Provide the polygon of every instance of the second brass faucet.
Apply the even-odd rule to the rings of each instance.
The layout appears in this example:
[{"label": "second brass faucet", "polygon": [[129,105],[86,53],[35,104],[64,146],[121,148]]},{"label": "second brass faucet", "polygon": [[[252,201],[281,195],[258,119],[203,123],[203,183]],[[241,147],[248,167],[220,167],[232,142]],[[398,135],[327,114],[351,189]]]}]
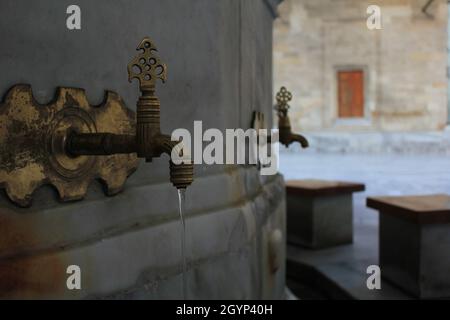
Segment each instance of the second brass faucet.
[{"label": "second brass faucet", "polygon": [[[171,136],[161,133],[160,124],[160,101],[155,92],[155,86],[158,79],[165,83],[167,76],[167,67],[156,54],[157,49],[149,37],[145,37],[136,49],[141,52],[128,64],[128,76],[130,83],[133,78],[138,79],[141,94],[137,102],[136,115],[136,135],[123,135],[108,133],[81,133],[74,131],[68,132],[65,144],[65,150],[70,156],[91,155],[107,155],[123,153],[137,153],[138,157],[145,158],[147,162],[151,162],[153,158],[159,157],[165,152],[170,158],[173,150],[181,156],[182,148],[176,149],[180,142],[171,140]],[[184,189],[193,182],[193,164],[189,160],[177,165],[170,161],[170,180],[177,189]]]},{"label": "second brass faucet", "polygon": [[289,103],[292,99],[292,94],[285,87],[281,87],[280,91],[276,95],[277,104],[275,108],[277,112],[278,116],[279,142],[288,147],[291,143],[295,142],[299,142],[302,148],[308,148],[309,144],[306,138],[302,135],[293,133],[291,127],[289,116],[287,115],[289,107]]}]

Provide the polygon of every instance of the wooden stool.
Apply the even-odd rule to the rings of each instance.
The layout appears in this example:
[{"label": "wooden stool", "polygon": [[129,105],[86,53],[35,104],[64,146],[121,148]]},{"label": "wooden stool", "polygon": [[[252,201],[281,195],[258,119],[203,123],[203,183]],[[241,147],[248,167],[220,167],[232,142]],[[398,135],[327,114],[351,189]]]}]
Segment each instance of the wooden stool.
[{"label": "wooden stool", "polygon": [[405,290],[420,298],[439,298],[450,297],[450,196],[442,193],[437,195],[382,197],[371,197],[367,199],[367,207],[379,210],[379,260],[382,276]]},{"label": "wooden stool", "polygon": [[353,243],[353,208],[352,193],[365,190],[364,184],[334,181],[312,180],[291,180],[286,182],[287,204],[287,236],[288,242],[312,248],[323,248],[343,244]]}]

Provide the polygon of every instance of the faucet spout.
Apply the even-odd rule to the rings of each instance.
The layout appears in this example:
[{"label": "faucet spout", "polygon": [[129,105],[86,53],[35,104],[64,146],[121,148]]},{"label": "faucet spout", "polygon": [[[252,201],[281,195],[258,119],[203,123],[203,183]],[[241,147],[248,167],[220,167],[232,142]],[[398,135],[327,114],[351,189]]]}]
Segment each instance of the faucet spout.
[{"label": "faucet spout", "polygon": [[[123,153],[129,153],[136,152],[135,136],[122,135],[118,135],[107,133],[76,133],[72,132],[67,136],[66,141],[65,149],[69,155],[73,156],[86,155],[107,155]],[[164,153],[171,157],[174,152],[182,161],[179,165],[170,160],[170,180],[177,189],[186,189],[193,181],[193,174],[194,176],[193,164],[190,158],[183,154],[184,150],[182,142],[178,141],[172,141],[169,135],[159,134],[153,137],[151,142],[152,146],[151,150],[155,150],[151,157],[158,157]]]},{"label": "faucet spout", "polygon": [[305,148],[309,147],[309,143],[305,137],[300,134],[291,134],[291,141],[289,142],[296,142],[300,143],[301,147],[304,148]]},{"label": "faucet spout", "polygon": [[297,142],[302,146],[300,147],[305,148],[309,147],[309,143],[307,139],[302,135],[293,133],[290,126],[280,126],[279,129],[280,136],[279,137],[279,142],[285,146],[287,147],[291,144],[295,142]]},{"label": "faucet spout", "polygon": [[170,157],[175,153],[177,154],[182,161],[180,164],[175,164],[171,158],[170,163],[170,180],[174,186],[178,189],[186,189],[193,181],[193,164],[190,158],[188,158],[186,154],[182,154],[185,150],[181,141],[174,141],[167,135],[162,134],[157,136],[155,140],[157,145],[156,148]]},{"label": "faucet spout", "polygon": [[[180,141],[172,141],[170,136],[161,133],[160,126],[160,102],[155,93],[156,80],[166,81],[166,66],[155,54],[156,48],[151,40],[146,37],[141,42],[137,49],[140,53],[128,65],[129,82],[134,78],[138,79],[141,93],[137,102],[136,113],[136,135],[118,135],[110,133],[86,133],[68,132],[63,140],[65,152],[70,156],[91,155],[108,155],[122,153],[136,153],[138,157],[143,158],[148,162],[164,153],[168,154],[170,158],[170,180],[177,189],[184,189],[193,182],[193,163],[185,152],[183,145]],[[178,155],[175,164],[173,155]]]}]

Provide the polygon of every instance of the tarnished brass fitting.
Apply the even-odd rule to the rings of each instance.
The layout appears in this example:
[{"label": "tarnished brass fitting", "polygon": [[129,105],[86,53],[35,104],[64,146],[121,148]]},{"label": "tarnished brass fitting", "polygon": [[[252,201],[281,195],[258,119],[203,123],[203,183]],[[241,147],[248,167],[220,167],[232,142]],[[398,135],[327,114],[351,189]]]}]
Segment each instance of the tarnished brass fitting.
[{"label": "tarnished brass fitting", "polygon": [[[82,133],[72,132],[67,136],[66,147],[67,153],[73,156],[86,155],[106,155],[122,153],[137,153],[137,156],[151,162],[153,158],[158,157],[165,153],[171,156],[172,152],[179,142],[171,140],[170,136],[162,134],[160,128],[160,102],[155,93],[156,80],[160,80],[164,83],[167,77],[167,66],[156,55],[157,50],[150,38],[146,37],[140,42],[136,50],[141,52],[127,65],[129,82],[134,78],[138,79],[141,95],[137,101],[136,116],[136,136],[122,135],[117,135],[109,133]],[[170,180],[177,189],[189,187],[193,180],[193,166],[192,162],[176,165],[170,160]]]},{"label": "tarnished brass fitting", "polygon": [[170,180],[174,186],[178,189],[184,189],[188,187],[193,181],[193,165],[192,163],[188,164],[181,164],[177,165],[170,161]]},{"label": "tarnished brass fitting", "polygon": [[299,134],[294,134],[292,131],[288,114],[289,104],[288,104],[292,99],[292,95],[285,87],[281,87],[280,91],[276,95],[277,104],[275,110],[277,111],[278,117],[279,141],[287,147],[294,142],[299,142],[302,148],[308,148],[309,144],[306,138]]}]

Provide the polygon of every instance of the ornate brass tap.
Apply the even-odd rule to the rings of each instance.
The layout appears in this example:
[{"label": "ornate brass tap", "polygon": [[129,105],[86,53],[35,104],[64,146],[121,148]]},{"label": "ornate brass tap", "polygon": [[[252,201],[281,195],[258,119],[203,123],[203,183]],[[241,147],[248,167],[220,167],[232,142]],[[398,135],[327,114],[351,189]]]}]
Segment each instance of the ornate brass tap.
[{"label": "ornate brass tap", "polygon": [[288,103],[292,100],[292,94],[285,87],[281,87],[280,91],[277,93],[276,98],[277,104],[275,108],[277,112],[278,116],[279,140],[280,142],[287,147],[294,142],[299,142],[302,148],[308,148],[309,144],[306,138],[299,134],[295,134],[292,132],[289,118],[288,114],[288,110],[290,107]]},{"label": "ornate brass tap", "polygon": [[166,153],[171,157],[173,151],[183,159],[182,164],[176,164],[170,161],[170,180],[176,188],[181,189],[190,185],[193,180],[193,163],[181,154],[183,150],[178,141],[171,141],[171,136],[160,133],[160,102],[155,93],[155,86],[157,79],[165,83],[167,68],[156,55],[157,50],[150,38],[144,38],[136,49],[141,52],[128,65],[128,75],[130,83],[133,78],[138,78],[141,94],[137,102],[136,114],[126,107],[119,95],[110,91],[106,92],[105,101],[99,106],[90,105],[83,89],[62,87],[57,90],[54,100],[45,105],[38,104],[33,97],[31,86],[24,84],[15,85],[9,90],[0,106],[0,188],[4,188],[8,196],[14,203],[25,207],[31,205],[33,192],[43,184],[54,185],[62,201],[75,200],[83,198],[91,181],[97,179],[105,183],[108,196],[115,194],[122,189],[127,177],[135,171],[138,165],[138,157],[145,158],[147,162]]},{"label": "ornate brass tap", "polygon": [[[149,37],[145,37],[136,49],[141,52],[128,64],[128,78],[130,83],[134,77],[138,79],[141,95],[137,101],[136,122],[136,135],[118,135],[107,133],[81,133],[73,132],[68,136],[66,150],[74,156],[87,155],[107,155],[111,154],[136,152],[138,157],[145,158],[147,162],[151,162],[153,158],[158,157],[165,153],[170,157],[173,149],[178,145],[180,141],[171,141],[171,136],[160,133],[160,102],[155,93],[156,80],[166,81],[167,73],[167,67],[156,55],[157,49]],[[170,165],[170,180],[177,189],[185,188],[193,182],[193,166],[192,162],[175,165],[171,160]],[[177,152],[182,152],[182,148]]]}]

